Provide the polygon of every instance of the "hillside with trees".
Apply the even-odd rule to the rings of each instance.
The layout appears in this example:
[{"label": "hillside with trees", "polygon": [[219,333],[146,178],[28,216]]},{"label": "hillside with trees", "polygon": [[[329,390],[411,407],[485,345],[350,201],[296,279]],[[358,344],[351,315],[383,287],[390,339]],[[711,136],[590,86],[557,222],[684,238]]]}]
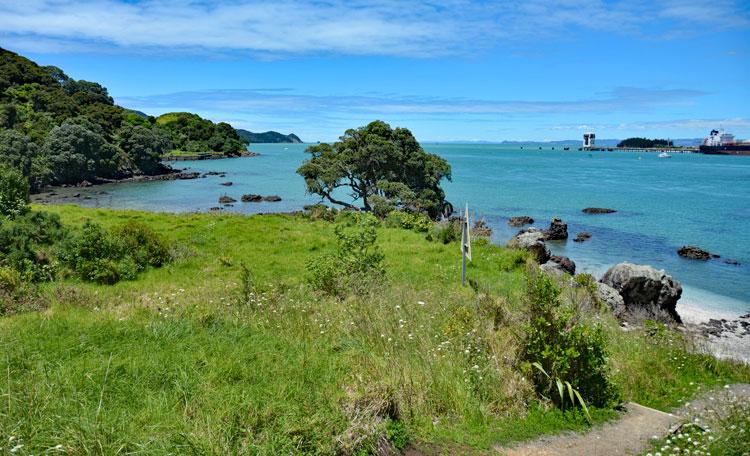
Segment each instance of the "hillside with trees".
[{"label": "hillside with trees", "polygon": [[287,135],[274,131],[269,131],[261,133],[255,133],[247,130],[237,129],[238,136],[249,143],[302,143],[302,140],[298,136],[293,133]]},{"label": "hillside with trees", "polygon": [[225,123],[215,124],[194,114],[182,113],[165,114],[158,119],[115,105],[106,88],[95,82],[72,79],[59,68],[52,66],[41,66],[26,58],[10,51],[0,48],[0,163],[19,169],[29,180],[33,192],[47,185],[77,184],[83,181],[93,182],[99,179],[120,179],[138,175],[151,175],[169,172],[169,168],[161,164],[161,157],[171,150],[177,148],[195,152],[206,151],[220,152],[227,155],[236,155],[245,150],[244,143],[230,125]]},{"label": "hillside with trees", "polygon": [[644,148],[667,147],[673,147],[673,142],[669,140],[661,139],[651,139],[636,137],[623,140],[618,143],[617,147],[628,148]]}]

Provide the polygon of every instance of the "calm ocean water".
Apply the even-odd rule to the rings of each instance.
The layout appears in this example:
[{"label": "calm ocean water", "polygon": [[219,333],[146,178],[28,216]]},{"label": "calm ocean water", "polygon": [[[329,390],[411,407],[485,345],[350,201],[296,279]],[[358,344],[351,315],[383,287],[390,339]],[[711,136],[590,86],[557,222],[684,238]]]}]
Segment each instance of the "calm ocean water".
[{"label": "calm ocean water", "polygon": [[[485,218],[494,230],[493,241],[504,244],[517,230],[507,226],[508,216],[529,215],[537,220],[536,226],[545,227],[554,216],[568,223],[571,237],[583,229],[593,235],[592,240],[582,243],[551,243],[552,250],[575,260],[579,270],[599,275],[612,265],[622,261],[646,264],[665,269],[685,286],[682,304],[735,314],[750,311],[750,157],[705,156],[698,154],[674,154],[672,159],[659,159],[655,153],[612,152],[586,152],[514,147],[490,145],[425,144],[425,149],[445,157],[453,167],[453,181],[445,185],[449,200],[458,208],[468,202],[472,211]],[[174,165],[197,171],[225,171],[228,176],[179,181],[113,184],[85,191],[91,193],[103,190],[107,193],[79,203],[91,206],[166,211],[207,211],[224,193],[238,200],[243,193],[278,194],[284,201],[276,203],[238,203],[226,210],[246,213],[291,211],[318,200],[304,193],[304,182],[294,171],[306,157],[304,145],[254,145],[250,148],[262,156],[213,161],[179,162]],[[682,259],[675,252],[683,244],[695,244],[722,256],[722,260],[704,262]],[[616,208],[618,213],[605,215],[584,215],[580,209],[591,206]],[[738,260],[741,266],[725,264],[723,258]],[[234,183],[229,187],[218,185],[226,180]]]}]

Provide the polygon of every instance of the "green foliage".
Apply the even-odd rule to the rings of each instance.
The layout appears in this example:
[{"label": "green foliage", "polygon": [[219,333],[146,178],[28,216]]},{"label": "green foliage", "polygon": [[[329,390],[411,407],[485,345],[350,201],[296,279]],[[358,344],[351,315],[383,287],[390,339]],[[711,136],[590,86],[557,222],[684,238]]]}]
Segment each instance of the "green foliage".
[{"label": "green foliage", "polygon": [[338,214],[338,210],[334,208],[331,208],[323,204],[315,204],[313,205],[309,205],[304,207],[304,216],[311,220],[323,220],[331,222],[335,220]]},{"label": "green foliage", "polygon": [[618,143],[617,147],[634,148],[642,148],[665,147],[669,147],[673,146],[672,141],[663,139],[650,139],[637,137],[633,137],[624,140]]},{"label": "green foliage", "polygon": [[299,137],[294,134],[285,135],[274,131],[269,131],[261,133],[256,133],[241,129],[237,129],[237,132],[240,138],[247,143],[302,143]]},{"label": "green foliage", "polygon": [[123,245],[128,256],[132,257],[139,270],[145,269],[146,266],[159,267],[171,261],[172,257],[169,247],[165,240],[151,228],[143,222],[135,221],[130,221],[114,229],[114,234]]},{"label": "green foliage", "polygon": [[353,213],[352,218],[354,225],[348,227],[346,223],[339,223],[335,228],[335,234],[337,238],[337,248],[334,253],[325,255],[308,263],[308,280],[312,287],[327,294],[342,297],[351,292],[356,293],[365,292],[370,286],[379,282],[384,278],[385,272],[382,263],[384,256],[376,244],[377,236],[378,219],[368,213]]},{"label": "green foliage", "polygon": [[115,105],[106,88],[95,82],[71,79],[61,69],[52,66],[42,67],[27,59],[0,47],[0,162],[19,168],[28,177],[33,192],[50,183],[61,184],[74,184],[86,180],[93,182],[98,178],[121,178],[139,174],[157,174],[165,171],[160,158],[174,146],[193,152],[217,151],[227,155],[234,155],[244,150],[244,143],[229,124],[212,122],[189,113],[175,113],[162,116],[159,122],[155,119]]},{"label": "green foliage", "polygon": [[73,121],[69,121],[53,129],[46,138],[42,147],[42,152],[49,160],[54,173],[53,178],[54,182],[60,184],[74,184],[84,180],[93,181],[98,177],[117,177],[120,164],[120,155],[114,146],[106,142],[102,135],[93,130],[97,127],[86,121],[82,122],[85,126]]},{"label": "green foliage", "polygon": [[455,241],[460,241],[462,234],[462,228],[460,220],[445,220],[434,224],[431,228],[430,228],[426,237],[427,240],[437,242],[444,244],[448,244]]},{"label": "green foliage", "polygon": [[246,150],[244,142],[229,124],[222,122],[216,124],[195,114],[183,112],[163,114],[156,119],[156,125],[166,133],[170,138],[174,148],[192,153],[219,152],[229,156],[237,155]]},{"label": "green foliage", "polygon": [[409,441],[408,430],[401,420],[388,419],[385,428],[385,435],[387,440],[399,451],[404,449]]},{"label": "green foliage", "polygon": [[61,260],[84,280],[104,284],[113,284],[121,280],[134,280],[139,272],[144,270],[149,266],[158,267],[171,260],[166,243],[151,229],[141,223],[129,222],[111,232],[100,225],[89,221],[85,223],[81,229],[73,234],[63,245],[61,251]]},{"label": "green foliage", "polygon": [[[560,394],[560,384],[568,382],[572,390],[578,391],[588,403],[598,406],[607,406],[617,399],[617,392],[609,377],[607,343],[603,329],[599,323],[592,323],[577,315],[575,307],[562,302],[559,289],[549,277],[542,273],[530,272],[527,286],[528,322],[524,327],[524,339],[521,359],[527,363],[526,371],[531,377],[538,393],[563,407],[564,396]],[[538,364],[537,370],[529,368]]]},{"label": "green foliage", "polygon": [[[351,208],[356,207],[354,203],[361,204],[360,208],[367,211],[376,209],[381,216],[392,208],[397,208],[412,212],[422,212],[435,219],[450,207],[440,183],[443,178],[451,179],[451,168],[445,160],[436,155],[425,152],[409,130],[404,128],[393,129],[383,121],[375,121],[363,127],[347,130],[340,140],[332,145],[325,143],[308,147],[307,152],[313,156],[296,171],[305,179],[308,192],[322,197],[335,204]],[[338,189],[346,189],[350,194],[352,203],[340,198]]]},{"label": "green foliage", "polygon": [[127,124],[117,131],[116,144],[128,158],[135,167],[145,174],[156,174],[163,170],[163,166],[159,161],[172,147],[169,137],[161,131],[157,129],[152,129],[139,125],[134,126]]},{"label": "green foliage", "polygon": [[400,228],[409,230],[413,230],[417,232],[428,232],[433,226],[433,222],[430,218],[423,214],[417,213],[412,213],[401,211],[393,211],[388,213],[384,220],[386,226],[393,228]]},{"label": "green foliage", "polygon": [[0,266],[11,268],[18,272],[25,281],[35,282],[52,280],[55,275],[55,265],[51,258],[50,251],[53,245],[63,239],[66,234],[58,215],[41,212],[30,212],[11,221],[0,224]]},{"label": "green foliage", "polygon": [[14,219],[28,212],[29,210],[29,186],[28,181],[21,172],[13,168],[0,164],[0,219]]}]

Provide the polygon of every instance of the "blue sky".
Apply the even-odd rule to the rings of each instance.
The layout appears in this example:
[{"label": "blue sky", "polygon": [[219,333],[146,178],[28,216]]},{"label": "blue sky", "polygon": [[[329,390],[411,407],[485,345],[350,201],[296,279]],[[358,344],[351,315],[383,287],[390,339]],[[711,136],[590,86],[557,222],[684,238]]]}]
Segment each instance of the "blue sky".
[{"label": "blue sky", "polygon": [[345,130],[378,118],[413,130],[419,140],[547,140],[579,138],[584,130],[594,130],[599,138],[648,137],[703,137],[712,127],[723,127],[741,137],[750,139],[750,1],[661,0],[607,1],[596,0],[506,1],[282,0],[273,2],[196,0],[187,2],[95,0],[0,0],[0,45],[41,63],[59,66],[73,77],[104,83],[119,104],[153,114],[183,109],[254,131],[275,130],[295,133],[309,141],[334,139]]}]

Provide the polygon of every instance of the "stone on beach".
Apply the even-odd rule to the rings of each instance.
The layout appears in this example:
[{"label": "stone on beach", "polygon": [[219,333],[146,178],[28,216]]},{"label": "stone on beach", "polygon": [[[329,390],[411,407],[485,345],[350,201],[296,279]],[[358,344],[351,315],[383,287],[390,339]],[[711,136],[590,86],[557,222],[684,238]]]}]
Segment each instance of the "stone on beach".
[{"label": "stone on beach", "polygon": [[617,290],[605,283],[597,282],[596,285],[596,296],[599,300],[608,305],[613,314],[616,318],[620,319],[624,316],[626,309],[625,303],[623,298]]},{"label": "stone on beach", "polygon": [[510,248],[523,249],[527,250],[533,254],[538,263],[543,264],[547,262],[550,258],[550,252],[544,242],[545,238],[545,234],[541,230],[533,228],[519,233],[506,244]]},{"label": "stone on beach", "polygon": [[575,262],[566,256],[562,256],[552,255],[550,258],[549,262],[553,262],[558,264],[565,272],[571,275],[575,275],[576,267]]},{"label": "stone on beach", "polygon": [[676,309],[676,305],[682,294],[682,285],[663,270],[658,270],[650,266],[627,263],[621,263],[608,270],[599,281],[617,290],[624,300],[626,313],[630,316],[644,317],[670,323],[683,323]]}]

